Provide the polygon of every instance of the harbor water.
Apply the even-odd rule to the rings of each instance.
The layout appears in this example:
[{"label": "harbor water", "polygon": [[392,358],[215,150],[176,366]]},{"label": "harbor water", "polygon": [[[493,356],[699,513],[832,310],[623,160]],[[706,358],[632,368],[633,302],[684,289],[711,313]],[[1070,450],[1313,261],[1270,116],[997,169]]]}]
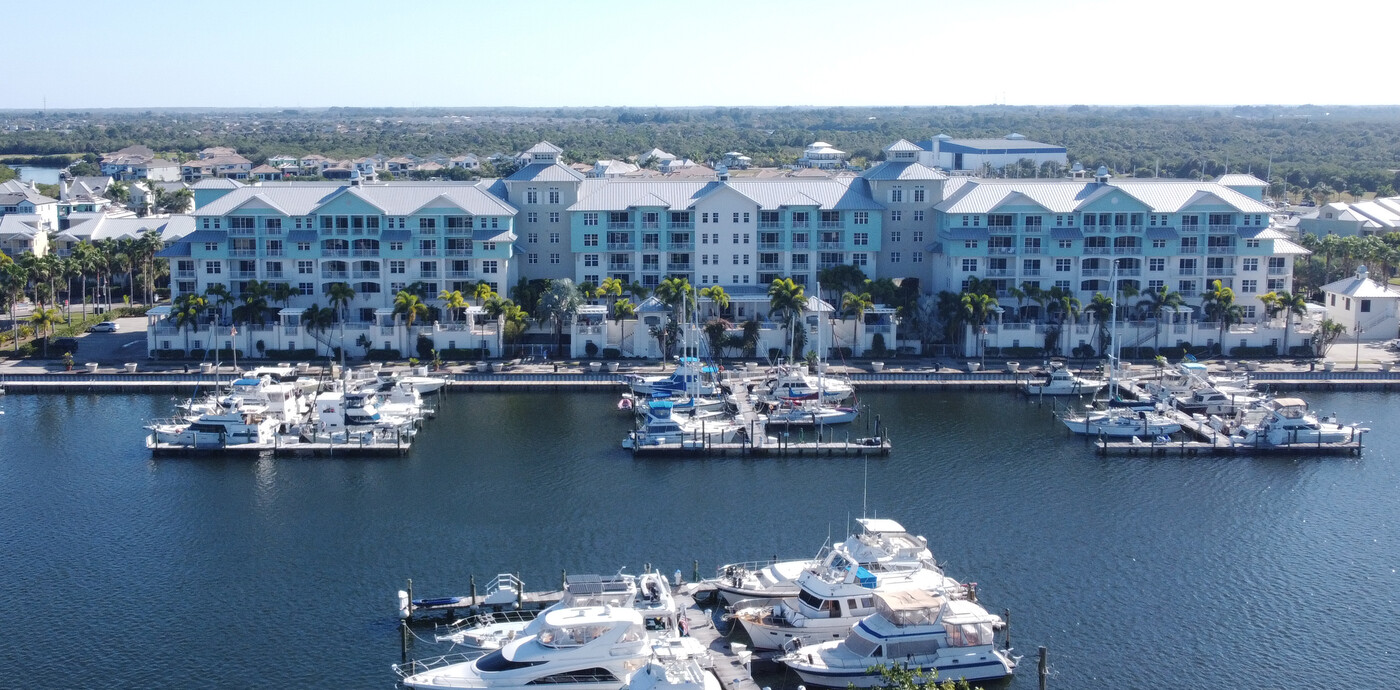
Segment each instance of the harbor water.
[{"label": "harbor water", "polygon": [[[1374,427],[1361,457],[1099,457],[1084,439],[1069,436],[1044,406],[1010,393],[864,393],[860,399],[888,425],[896,450],[885,459],[635,459],[618,445],[630,424],[605,394],[450,394],[406,458],[152,459],[141,443],[144,421],[170,415],[174,399],[156,395],[18,395],[0,396],[0,687],[57,688],[392,688],[400,649],[394,595],[412,577],[415,596],[461,595],[500,572],[518,572],[532,590],[557,588],[561,574],[656,568],[708,575],[723,561],[814,555],[824,541],[843,539],[862,512],[897,519],[928,543],[951,577],[975,582],[989,611],[1012,610],[1011,641],[1025,660],[1007,688],[1036,688],[1035,647],[1050,648],[1050,688],[1159,688],[1396,687],[1400,681],[1400,483],[1400,397],[1380,393],[1308,394],[1314,408]],[[772,690],[794,690],[799,680],[779,674]],[[417,656],[443,654],[445,646],[417,643]],[[850,433],[866,435],[864,419]]]}]

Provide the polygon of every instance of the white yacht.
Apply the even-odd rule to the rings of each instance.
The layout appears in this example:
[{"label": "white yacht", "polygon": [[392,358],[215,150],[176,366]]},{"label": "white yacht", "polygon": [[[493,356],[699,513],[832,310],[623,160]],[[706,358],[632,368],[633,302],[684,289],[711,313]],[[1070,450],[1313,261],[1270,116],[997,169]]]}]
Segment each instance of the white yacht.
[{"label": "white yacht", "polygon": [[1255,423],[1245,423],[1231,430],[1231,440],[1235,445],[1273,447],[1279,447],[1295,445],[1322,445],[1357,441],[1368,429],[1355,424],[1347,425],[1339,423],[1335,416],[1320,418],[1309,410],[1306,402],[1299,398],[1277,398],[1263,404],[1263,416]]},{"label": "white yacht", "polygon": [[951,598],[966,596],[969,589],[947,577],[936,567],[887,572],[877,575],[860,566],[850,565],[840,569],[816,567],[806,568],[797,581],[800,589],[797,597],[778,600],[747,600],[736,603],[728,617],[741,623],[758,649],[779,649],[796,639],[805,645],[844,638],[855,621],[874,612],[874,594],[893,591],[916,590],[940,593]]},{"label": "white yacht", "polygon": [[1125,408],[1111,408],[1107,410],[1091,410],[1079,415],[1064,414],[1060,419],[1067,429],[1076,434],[1117,438],[1137,437],[1142,438],[1154,438],[1178,432],[1182,429],[1180,423],[1170,417],[1154,411],[1137,411]]},{"label": "white yacht", "polygon": [[832,547],[823,547],[816,558],[796,560],[731,563],[719,567],[714,578],[707,580],[730,605],[745,599],[764,598],[783,598],[797,596],[800,588],[795,580],[809,567],[839,568],[854,563],[873,573],[936,567],[936,563],[924,537],[911,534],[896,520],[878,518],[859,518],[857,531],[842,542]]},{"label": "white yacht", "polygon": [[718,393],[718,386],[715,380],[717,372],[716,367],[706,366],[696,357],[681,357],[674,371],[668,375],[655,375],[627,374],[624,380],[633,394],[640,395],[655,395],[659,394],[713,396]]},{"label": "white yacht", "polygon": [[[647,409],[638,423],[638,428],[623,439],[622,446],[629,449],[649,445],[674,444],[694,444],[696,448],[707,443],[730,443],[741,442],[749,437],[749,425],[722,415],[672,415],[673,405],[669,400],[657,400],[647,403]],[[763,418],[759,416],[755,431],[762,428]]]},{"label": "white yacht", "polygon": [[951,599],[921,591],[903,591],[876,595],[876,613],[863,619],[852,628],[844,640],[791,648],[777,659],[796,672],[804,683],[829,687],[871,688],[883,685],[883,678],[870,670],[876,666],[892,667],[899,665],[923,671],[928,676],[936,670],[936,681],[980,681],[1004,678],[1014,672],[1016,661],[1007,650],[996,648],[996,631],[1004,625],[1001,619],[973,601]]},{"label": "white yacht", "polygon": [[713,662],[708,652],[696,639],[689,637],[675,637],[653,644],[651,660],[643,670],[633,675],[626,690],[721,690],[722,686],[712,670]]},{"label": "white yacht", "polygon": [[795,366],[780,365],[769,372],[766,382],[770,396],[785,401],[805,401],[810,400],[833,404],[839,403],[851,397],[854,393],[854,388],[848,380],[821,373],[813,375],[805,373]]},{"label": "white yacht", "polygon": [[394,667],[403,677],[401,684],[409,688],[462,688],[523,689],[544,686],[558,690],[621,690],[651,657],[651,647],[640,611],[628,608],[604,606],[557,609],[539,617],[536,632],[518,637],[501,648],[469,661],[455,661],[448,657]]},{"label": "white yacht", "polygon": [[1237,410],[1259,402],[1263,399],[1257,394],[1250,391],[1234,389],[1221,389],[1209,386],[1192,390],[1188,395],[1175,397],[1174,401],[1176,408],[1187,414],[1218,415],[1234,415]]},{"label": "white yacht", "polygon": [[156,421],[146,427],[152,432],[150,440],[155,447],[180,447],[194,449],[212,449],[238,445],[257,444],[274,444],[282,422],[277,418],[267,414],[260,408],[244,409],[240,404],[222,411],[202,414],[193,420],[181,419]]},{"label": "white yacht", "polygon": [[380,371],[375,374],[381,383],[394,384],[404,383],[410,386],[416,390],[419,394],[424,395],[438,392],[447,382],[447,378],[440,376],[431,376],[426,374],[426,368],[420,368],[420,370],[402,374]]},{"label": "white yacht", "polygon": [[656,571],[635,576],[621,573],[606,577],[595,575],[571,575],[566,578],[562,599],[538,614],[521,611],[506,611],[482,615],[453,624],[435,636],[438,642],[448,642],[470,649],[487,651],[498,649],[521,635],[534,634],[541,625],[540,617],[551,611],[570,608],[606,606],[636,609],[642,613],[645,625],[650,630],[677,630],[679,612],[665,577]]},{"label": "white yacht", "polygon": [[1105,380],[1084,378],[1073,374],[1063,363],[1053,362],[1049,371],[1040,374],[1023,385],[1022,390],[1029,395],[1092,395],[1102,389],[1106,384]]},{"label": "white yacht", "polygon": [[858,415],[858,409],[851,407],[821,404],[814,400],[780,404],[767,412],[769,426],[777,427],[790,426],[813,427],[852,423]]},{"label": "white yacht", "polygon": [[247,376],[234,380],[228,392],[222,396],[212,395],[202,400],[192,400],[182,406],[193,415],[216,413],[237,408],[259,408],[290,426],[300,424],[308,420],[313,409],[311,397],[307,395],[303,387],[293,382],[274,381],[271,376],[264,374],[257,376]]}]

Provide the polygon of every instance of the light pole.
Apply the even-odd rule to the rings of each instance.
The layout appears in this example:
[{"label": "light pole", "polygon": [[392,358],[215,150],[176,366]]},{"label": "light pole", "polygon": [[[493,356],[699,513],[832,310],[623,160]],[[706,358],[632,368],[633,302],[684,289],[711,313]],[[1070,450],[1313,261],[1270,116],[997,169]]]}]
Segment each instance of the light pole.
[{"label": "light pole", "polygon": [[1354,330],[1356,334],[1356,350],[1354,362],[1354,370],[1359,371],[1359,363],[1360,337],[1364,330],[1358,320],[1358,322],[1354,325]]}]

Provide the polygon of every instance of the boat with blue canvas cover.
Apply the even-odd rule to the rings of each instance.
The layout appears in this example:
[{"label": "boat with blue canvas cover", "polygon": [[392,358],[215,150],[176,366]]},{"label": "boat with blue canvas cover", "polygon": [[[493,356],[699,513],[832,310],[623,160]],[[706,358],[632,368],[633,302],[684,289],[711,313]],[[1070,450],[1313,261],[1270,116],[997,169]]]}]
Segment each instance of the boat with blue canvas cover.
[{"label": "boat with blue canvas cover", "polygon": [[702,364],[701,359],[694,357],[681,357],[678,361],[676,368],[671,374],[647,376],[639,374],[629,374],[625,376],[624,381],[635,395],[651,395],[662,392],[674,395],[688,394],[693,395],[713,396],[718,392],[717,375],[718,371],[715,367]]}]

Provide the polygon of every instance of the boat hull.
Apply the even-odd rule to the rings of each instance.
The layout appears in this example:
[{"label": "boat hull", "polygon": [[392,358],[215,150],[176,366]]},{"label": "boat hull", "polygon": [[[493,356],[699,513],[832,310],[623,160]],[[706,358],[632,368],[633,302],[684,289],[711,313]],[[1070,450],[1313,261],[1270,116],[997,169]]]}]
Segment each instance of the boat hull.
[{"label": "boat hull", "polygon": [[[919,657],[906,659],[882,661],[886,664],[901,664],[922,670],[926,676],[933,670],[937,671],[937,682],[964,680],[972,682],[999,679],[1010,675],[1014,672],[1015,664],[1001,652],[989,650],[971,651],[955,654],[939,654],[937,658]],[[851,685],[858,688],[872,688],[885,686],[885,682],[879,674],[870,674],[868,668],[830,668],[793,660],[784,660],[788,667],[795,671],[805,684],[842,689]],[[880,659],[871,659],[871,665],[882,663]],[[792,656],[800,658],[801,652]]]}]

